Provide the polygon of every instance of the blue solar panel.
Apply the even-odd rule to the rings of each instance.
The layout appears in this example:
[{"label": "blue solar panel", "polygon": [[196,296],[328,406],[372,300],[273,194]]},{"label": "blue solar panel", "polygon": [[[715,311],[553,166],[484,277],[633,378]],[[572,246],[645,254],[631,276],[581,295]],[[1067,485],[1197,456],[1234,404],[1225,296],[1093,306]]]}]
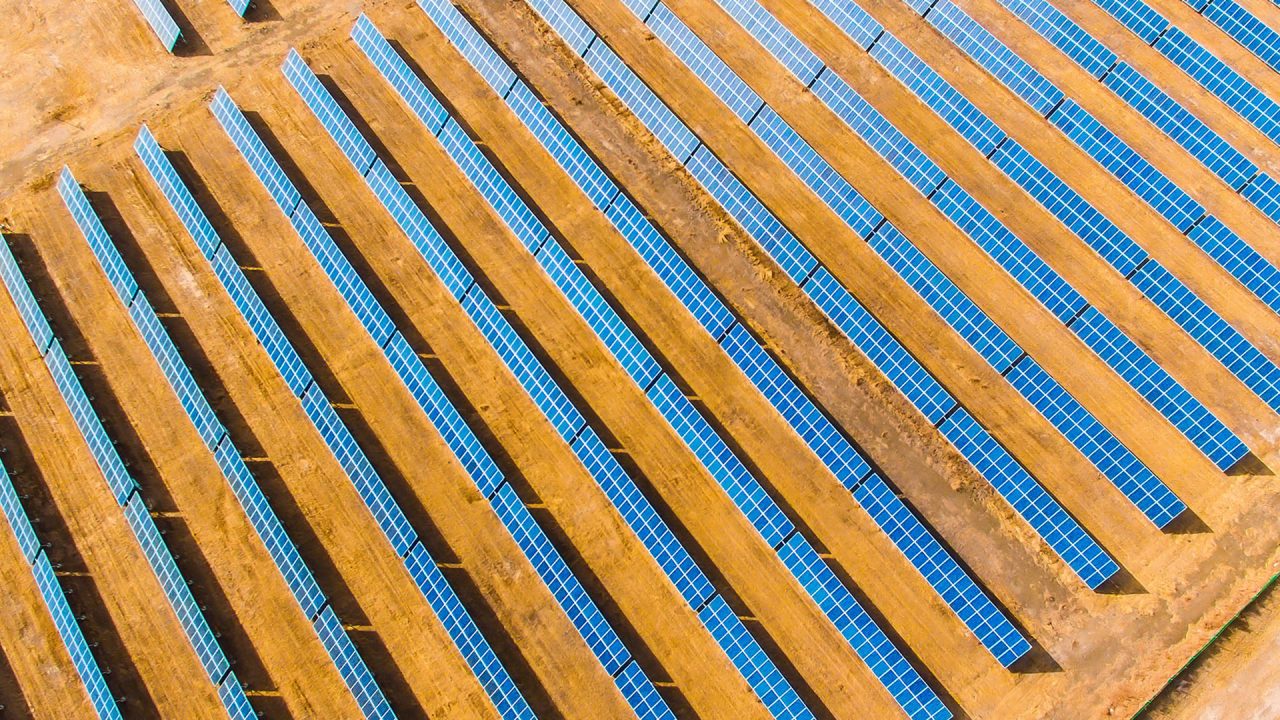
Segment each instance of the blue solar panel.
[{"label": "blue solar panel", "polygon": [[366,456],[339,417],[318,385],[314,385],[301,399],[304,408],[366,504],[398,555],[404,556],[417,539],[416,533]]},{"label": "blue solar panel", "polygon": [[964,338],[999,372],[1004,372],[1021,354],[1022,350],[899,231],[887,222],[869,241],[878,254]]},{"label": "blue solar panel", "polygon": [[134,144],[135,151],[164,195],[169,201],[183,224],[206,258],[211,257],[220,243],[217,234],[179,177],[147,126],[143,125]]},{"label": "blue solar panel", "polygon": [[609,674],[614,675],[631,657],[628,651],[563,559],[509,484],[504,484],[492,498],[493,507],[546,584]]},{"label": "blue solar panel", "polygon": [[950,0],[943,0],[934,5],[925,17],[937,29],[968,54],[982,67],[1007,86],[1041,114],[1045,114],[1065,97],[1062,92]]},{"label": "blue solar panel", "polygon": [[1208,0],[1207,5],[1200,10],[1204,16],[1274,69],[1280,71],[1280,33],[1273,29],[1234,0]]},{"label": "blue solar panel", "polygon": [[770,108],[764,108],[751,126],[772,150],[825,202],[858,234],[866,238],[884,218],[874,208],[809,145]]},{"label": "blue solar panel", "polygon": [[1007,667],[1030,651],[1031,645],[931,534],[906,505],[878,475],[873,474],[855,490],[855,496],[913,564],[922,571],[931,585],[1002,664]]},{"label": "blue solar panel", "polygon": [[779,550],[780,557],[853,647],[910,718],[951,718],[951,712],[883,632],[803,536],[796,532]]},{"label": "blue solar panel", "polygon": [[84,439],[118,503],[124,505],[137,485],[129,475],[112,442],[103,428],[60,344],[54,341],[45,356],[45,362]]},{"label": "blue solar panel", "polygon": [[24,278],[21,270],[4,237],[0,234],[0,279],[4,284],[40,354],[43,355],[54,341],[53,333],[45,316]]},{"label": "blue solar panel", "polygon": [[224,89],[220,87],[210,105],[212,113],[272,197],[288,216],[301,199],[298,192],[242,113]]},{"label": "blue solar panel", "polygon": [[699,618],[726,651],[731,661],[756,692],[773,718],[812,718],[812,714],[795,691],[765,653],[754,640],[742,622],[722,597],[717,596],[698,612]]},{"label": "blue solar panel", "polygon": [[1006,459],[1007,453],[964,409],[952,413],[938,428],[1045,540],[1048,544],[1089,587],[1095,589],[1118,572],[1119,567],[1084,529],[1022,468]]},{"label": "blue solar panel", "polygon": [[1006,136],[1002,130],[931,67],[895,37],[885,32],[871,49],[872,56],[984,155],[988,155]]},{"label": "blue solar panel", "polygon": [[662,697],[653,683],[633,659],[615,676],[615,681],[622,694],[640,720],[675,720],[675,715]]},{"label": "blue solar panel", "polygon": [[1036,363],[1028,358],[1015,365],[1007,375],[1011,384],[1033,403],[1077,447],[1158,527],[1163,528],[1187,508],[1159,479],[1109,433],[1073,398],[1069,395]]},{"label": "blue solar panel", "polygon": [[470,273],[447,245],[444,240],[417,208],[412,199],[382,161],[378,159],[365,178],[377,197],[419,251],[438,271],[442,281],[455,299],[461,299],[475,282]]},{"label": "blue solar panel", "polygon": [[383,349],[390,363],[463,465],[484,495],[488,496],[504,479],[502,473],[469,426],[424,365],[422,360],[397,330]]},{"label": "blue solar panel", "polygon": [[24,559],[29,563],[33,562],[41,547],[24,509],[20,499],[4,466],[0,464],[0,510],[3,514],[16,540]]},{"label": "blue solar panel", "polygon": [[351,642],[332,607],[326,607],[315,619],[314,626],[322,644],[328,652],[352,693],[364,717],[374,719],[390,719],[396,716],[363,660]]},{"label": "blue solar panel", "polygon": [[313,383],[313,378],[275,320],[270,314],[225,245],[220,245],[210,261],[216,275],[294,394],[300,398]]},{"label": "blue solar panel", "polygon": [[32,571],[44,602],[67,650],[78,675],[85,687],[97,717],[103,720],[119,720],[122,716],[113,696],[68,603],[47,555],[42,554],[34,560]]},{"label": "blue solar panel", "polygon": [[362,136],[354,124],[340,108],[318,78],[309,68],[296,50],[290,49],[282,68],[283,73],[328,132],[334,141],[362,175],[366,173],[376,158],[374,150]]},{"label": "blue solar panel", "polygon": [[680,20],[665,5],[659,4],[646,22],[655,35],[672,48],[737,116],[745,122],[749,122],[754,115],[765,103]]},{"label": "blue solar panel", "polygon": [[1088,309],[1071,326],[1072,330],[1110,365],[1123,375],[1130,378],[1134,388],[1223,470],[1229,468],[1248,451],[1243,444],[1216,418],[1134,343],[1122,334],[1113,331],[1110,322],[1092,309]]},{"label": "blue solar panel", "polygon": [[180,402],[202,439],[210,450],[215,448],[226,432],[214,413],[212,409],[145,296],[140,291],[129,308],[130,316],[178,397]]},{"label": "blue solar panel", "polygon": [[1188,232],[1189,237],[1211,257],[1273,310],[1280,313],[1280,270],[1215,217],[1208,216]]},{"label": "blue solar panel", "polygon": [[1280,369],[1223,320],[1179,281],[1156,263],[1152,262],[1144,266],[1134,277],[1134,282],[1160,305],[1194,337],[1209,350],[1273,409],[1280,409]]},{"label": "blue solar panel", "polygon": [[760,533],[771,547],[778,548],[796,528],[719,436],[668,376],[663,375],[647,392],[658,409],[717,481],[745,516]]},{"label": "blue solar panel", "polygon": [[586,423],[584,418],[554,381],[496,307],[478,285],[471,289],[463,300],[463,307],[538,406],[565,440],[571,440]]},{"label": "blue solar panel", "polygon": [[701,144],[693,134],[666,105],[662,103],[605,43],[595,43],[583,56],[584,60],[617,95],[624,101],[651,132],[679,159],[687,158]]},{"label": "blue solar panel", "polygon": [[219,697],[232,720],[254,720],[259,716],[251,704],[242,686],[232,671],[228,672],[217,689]]},{"label": "blue solar panel", "polygon": [[824,68],[826,64],[755,0],[718,0],[720,5],[795,76],[808,86]]},{"label": "blue solar panel", "polygon": [[1141,0],[1095,0],[1096,3],[1150,45],[1170,26],[1169,21],[1147,5]]},{"label": "blue solar panel", "polygon": [[1013,233],[966,191],[951,180],[943,184],[930,200],[951,219],[978,245],[1062,322],[1066,323],[1088,304],[1086,300]]},{"label": "blue solar panel", "polygon": [[813,0],[812,4],[828,17],[838,26],[856,43],[865,50],[871,47],[885,31],[881,25],[868,13],[855,3],[841,2],[841,0]]},{"label": "blue solar panel", "polygon": [[136,494],[124,505],[124,513],[167,598],[211,681],[217,684],[229,670],[230,666],[192,595],[190,590],[174,561],[141,496]]},{"label": "blue solar panel", "polygon": [[1074,60],[1084,69],[1096,78],[1101,78],[1116,62],[1118,56],[1046,0],[1001,0],[1001,4],[1056,47]]},{"label": "blue solar panel", "polygon": [[[858,94],[834,72],[827,72],[811,87],[814,94],[844,120],[846,124],[883,157],[887,160],[923,195],[927,195],[943,181],[945,173],[869,103]],[[768,109],[752,125],[757,128],[765,122]],[[856,225],[850,225],[860,234],[865,236],[870,233]]]},{"label": "blue solar panel", "polygon": [[260,537],[306,616],[313,619],[327,600],[319,587],[296,547],[287,534],[264,494],[244,462],[234,444],[226,436],[214,452],[216,461],[244,510],[251,524]]},{"label": "blue solar panel", "polygon": [[932,424],[938,424],[956,404],[955,400],[857,300],[823,267],[802,287],[812,300],[853,343],[856,347],[864,353]]},{"label": "blue solar panel", "polygon": [[411,576],[424,595],[502,717],[507,720],[535,720],[536,716],[524,698],[435,562],[420,543],[414,546],[404,560]]},{"label": "blue solar panel", "polygon": [[1208,90],[1274,141],[1280,142],[1280,105],[1177,27],[1168,29],[1153,46]]},{"label": "blue solar panel", "polygon": [[1258,172],[1258,167],[1199,119],[1130,65],[1122,62],[1117,64],[1103,80],[1115,92],[1199,160],[1211,171],[1233,188],[1240,188]]},{"label": "blue solar panel", "polygon": [[1144,250],[1018,143],[1011,140],[1005,143],[991,157],[992,161],[1022,187],[1121,274],[1127,276],[1148,256]]},{"label": "blue solar panel", "polygon": [[547,274],[591,327],[628,374],[642,388],[646,387],[663,371],[657,362],[556,240],[548,240],[536,254],[536,258]]},{"label": "blue solar panel", "polygon": [[1182,232],[1186,231],[1205,214],[1204,208],[1074,101],[1066,100],[1049,116],[1049,120],[1069,138],[1078,145]]},{"label": "blue solar panel", "polygon": [[396,329],[393,322],[350,263],[338,248],[321,223],[305,203],[299,203],[290,217],[290,221],[300,237],[369,334],[379,346],[384,345]]},{"label": "blue solar panel", "polygon": [[168,10],[160,0],[133,0],[135,5],[143,15],[145,19],[167,50],[172,52],[181,34],[181,30]]},{"label": "blue solar panel", "polygon": [[618,461],[606,447],[592,428],[586,427],[572,444],[573,450],[641,540],[650,553],[671,579],[684,599],[694,608],[699,607],[716,592],[708,579],[631,479]]},{"label": "blue solar panel", "polygon": [[1258,174],[1241,190],[1241,194],[1274,221],[1280,225],[1280,183],[1264,172]]},{"label": "blue solar panel", "polygon": [[243,17],[250,5],[252,0],[227,0],[229,4],[232,8],[239,16]]},{"label": "blue solar panel", "polygon": [[[89,245],[99,257],[111,256],[112,241],[68,167],[64,167],[60,173],[57,186],[59,193],[65,204]],[[107,262],[102,262],[105,274],[113,286],[122,302],[127,307],[139,288],[118,253]]]}]

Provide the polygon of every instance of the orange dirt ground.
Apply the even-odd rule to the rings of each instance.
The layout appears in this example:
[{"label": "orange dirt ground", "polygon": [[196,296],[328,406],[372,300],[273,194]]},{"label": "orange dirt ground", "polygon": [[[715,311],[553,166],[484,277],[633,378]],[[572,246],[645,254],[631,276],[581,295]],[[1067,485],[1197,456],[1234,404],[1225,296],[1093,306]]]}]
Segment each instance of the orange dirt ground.
[{"label": "orange dirt ground", "polygon": [[[1273,718],[1280,711],[1280,594],[1264,592],[1186,671],[1179,672],[1280,570],[1280,418],[805,2],[761,0],[866,97],[1245,440],[1257,460],[1232,474],[1220,472],[709,0],[668,0],[669,7],[1193,509],[1195,523],[1171,533],[1159,532],[616,0],[570,0],[570,4],[881,321],[1059,499],[1123,566],[1125,580],[1103,593],[1091,592],[520,0],[454,0],[477,27],[1034,640],[1033,658],[1010,671],[997,664],[658,278],[411,0],[262,0],[241,22],[222,0],[175,0],[188,42],[166,55],[130,0],[94,4],[0,2],[0,226],[123,455],[257,711],[267,717],[356,717],[359,711],[52,187],[64,163],[74,172],[399,716],[498,717],[476,678],[130,147],[144,121],[192,184],[196,198],[324,389],[539,716],[573,719],[629,716],[631,710],[491,508],[208,112],[207,100],[223,84],[261,131],[310,206],[430,367],[622,638],[681,718],[768,717],[743,679],[595,483],[281,75],[279,65],[290,46],[339,94],[348,110],[809,704],[822,718],[880,718],[897,714],[893,700],[464,175],[347,38],[356,17],[365,11],[434,88],[658,359],[893,636],[959,718]],[[10,301],[0,299],[0,447],[126,717],[215,717],[223,714],[204,674]],[[1201,295],[1269,357],[1280,361],[1280,319],[897,0],[856,0],[994,119]],[[87,698],[12,538],[0,539],[0,717],[85,717]],[[956,0],[1092,112],[1117,119],[1114,128],[1268,256],[1280,262],[1277,228],[990,0]],[[1150,76],[1172,76],[1176,95],[1231,116],[1083,0],[1053,1]],[[1280,169],[1280,150],[1237,118],[1212,119],[1262,167]],[[1151,2],[1209,43],[1221,34],[1176,0]],[[1225,56],[1266,89],[1280,92],[1280,77],[1247,54]],[[1280,13],[1263,1],[1246,4],[1279,28]]]}]

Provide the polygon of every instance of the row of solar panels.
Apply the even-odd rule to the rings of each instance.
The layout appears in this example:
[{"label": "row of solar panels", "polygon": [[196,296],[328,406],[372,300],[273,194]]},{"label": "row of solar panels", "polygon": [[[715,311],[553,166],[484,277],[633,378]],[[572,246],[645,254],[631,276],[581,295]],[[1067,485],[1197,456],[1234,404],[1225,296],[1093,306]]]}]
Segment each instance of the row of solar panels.
[{"label": "row of solar panels", "polygon": [[[1003,664],[1009,664],[1029,650],[1029,645],[903,504],[839,434],[740,324],[730,318],[712,335],[725,343],[726,349],[818,454],[855,495],[894,541]],[[471,32],[454,9],[442,3],[423,3],[425,7],[492,81],[494,72],[505,74],[499,92],[509,89],[508,102],[518,102],[523,93],[525,110],[541,114],[538,121],[569,155],[559,158],[585,189],[612,187],[579,147],[563,148],[573,141],[535,101],[522,84],[516,83],[498,57]],[[613,188],[602,196],[608,200],[603,208],[626,238],[646,248],[660,242],[664,259],[660,267],[676,273],[673,285],[692,289],[695,316],[728,315],[728,311],[630,203]],[[402,71],[384,71],[406,99],[419,96],[407,68]],[[679,432],[693,414],[672,412],[659,400],[658,407]],[[442,127],[440,115],[419,112],[427,127]],[[628,359],[646,353],[636,343],[620,361],[625,367]],[[778,531],[762,519],[755,522],[766,536]],[[755,521],[760,510],[744,506],[744,514]],[[573,171],[590,165],[594,172],[585,177]],[[532,227],[536,221],[530,215],[521,226]],[[576,290],[562,286],[571,299]],[[367,31],[358,24],[356,37]],[[910,708],[915,713],[929,712],[921,708]],[[589,307],[582,311],[587,318],[593,309]],[[619,216],[613,208],[621,208],[626,214]],[[849,464],[859,468],[849,473]],[[697,437],[706,437],[704,430]]]},{"label": "row of solar panels", "polygon": [[[518,497],[515,488],[507,482],[418,360],[412,377],[397,368],[426,413],[465,466],[498,515],[610,675],[616,677],[620,689],[634,707],[655,713],[654,717],[670,716],[668,709],[631,654]],[[478,286],[472,285],[461,300],[497,349],[505,350],[504,358],[527,387],[535,386],[531,394],[545,406],[549,395],[555,395],[552,412],[561,419],[581,421],[577,413]],[[362,282],[327,238],[303,236],[322,266],[342,264],[341,271],[326,269],[339,287],[364,289],[343,294],[370,328],[369,314],[376,312],[379,318],[387,317]],[[323,120],[332,122],[342,115],[340,109],[298,55],[292,53],[285,63],[285,73],[311,109]],[[339,124],[337,138],[359,170],[367,170],[372,151],[349,123]],[[591,435],[574,447],[579,453],[612,461],[598,439]],[[578,438],[585,423],[559,430],[568,442]],[[428,380],[430,399],[425,403],[413,383]],[[267,168],[265,161],[259,176],[274,175],[279,168]],[[612,462],[615,474],[622,471]],[[382,341],[376,331],[374,341]],[[404,357],[417,357],[410,352]]]},{"label": "row of solar panels", "polygon": [[[771,212],[724,166],[598,38],[583,55],[588,63],[671,150],[685,150],[682,159],[693,174],[747,231],[796,279],[817,304],[974,465],[1090,587],[1097,587],[1118,572],[1118,567],[1067,512],[1017,463],[859,303]],[[782,158],[815,186],[820,197],[838,202],[844,198],[830,195],[821,184],[838,175],[810,173],[823,161],[773,113],[755,113],[755,101],[743,101],[745,86],[722,90],[722,98],[736,99],[737,113],[746,118],[766,118],[774,132],[762,136]],[[692,50],[679,55],[717,89],[732,73],[707,50],[698,53],[699,43],[668,10],[654,4],[659,25],[654,32],[679,34],[673,49]],[[568,6],[556,0],[536,0],[532,4],[564,37],[584,35],[584,24]],[[892,226],[857,214],[858,209],[846,204],[846,219],[866,231]],[[894,230],[876,236],[885,242],[882,248],[897,249],[896,257],[908,257],[905,240]],[[654,116],[667,118],[654,123]]]},{"label": "row of solar panels", "polygon": [[[356,698],[370,697],[378,693],[371,674],[359,657],[320,587],[264,495],[231,438],[219,421],[164,327],[105,230],[87,206],[81,206],[81,226],[89,246],[197,431],[215,460],[254,529],[263,543],[304,614],[308,619]],[[152,176],[167,193],[178,180],[166,158],[148,129],[144,126],[135,143],[135,150]]]},{"label": "row of solar panels", "polygon": [[[370,188],[471,318],[519,382],[584,465],[683,596],[733,660],[756,685],[767,705],[783,708],[800,704],[798,698],[688,553],[602,442],[598,435],[471,276],[462,263],[328,93],[296,54],[290,54],[284,69],[288,77],[358,171],[362,170]],[[360,18],[353,35],[359,45],[396,88],[411,93],[424,121],[435,131],[444,128],[446,113],[366,18]],[[660,697],[631,699],[638,712],[666,714],[670,712]],[[466,143],[466,137],[454,130],[455,143]]]},{"label": "row of solar panels", "polygon": [[[154,177],[182,224],[211,265],[214,272],[312,422],[425,599],[503,717],[530,718],[533,713],[512,680],[387,487],[253,287],[189,190],[161,153],[156,154]],[[252,154],[251,166],[270,175],[258,174],[272,195],[289,204],[300,235],[308,240],[308,248],[320,247],[320,238],[329,238],[233,102],[225,92],[219,92],[211,105],[214,114],[243,153]],[[396,331],[386,343],[393,366],[407,373],[420,360]],[[373,716],[384,712],[385,700],[374,685],[363,693],[366,711]],[[352,308],[363,319],[384,317],[370,295],[365,303]],[[342,287],[367,290],[347,265]],[[345,262],[334,247],[322,265],[327,271]]]},{"label": "row of solar panels", "polygon": [[[1120,330],[1094,309],[1038,256],[842,80],[755,0],[725,0],[721,5],[904,176],[912,180],[917,189],[1070,328],[1081,327],[1091,331],[1082,336],[1108,346],[1130,342]],[[892,233],[894,255],[885,257],[955,328],[1043,414],[1158,527],[1164,527],[1185,510],[1185,505],[1145,466],[967,298],[906,242],[900,233]],[[849,184],[837,183],[841,197],[878,222],[878,216]],[[831,175],[830,167],[822,164],[815,170],[804,168],[801,177]],[[1151,387],[1151,378],[1140,375],[1124,378],[1136,387]],[[869,239],[873,247],[880,247],[878,240],[891,226],[881,225]],[[899,44],[898,58],[919,61]],[[927,80],[929,69],[921,63],[914,70]],[[876,38],[874,47],[893,37],[884,32]],[[764,125],[783,123],[771,114]],[[954,107],[963,98],[948,96]]]},{"label": "row of solar panels", "polygon": [[[99,718],[109,719],[122,717],[115,699],[71,609],[43,544],[37,536],[19,495],[6,468],[0,464],[0,509],[26,563],[30,565],[38,589],[80,680],[85,687],[90,704]],[[7,286],[10,278],[20,278],[18,266],[4,241],[0,237],[0,275],[4,276]],[[24,296],[24,301],[35,302],[29,294]]]},{"label": "row of solar panels", "polygon": [[[782,716],[807,716],[803,703],[679,544],[664,526],[630,479],[600,443],[596,433],[479,288],[422,213],[392,179],[378,180],[385,166],[296,54],[286,62],[286,73],[358,171],[369,167],[365,178],[417,246],[430,248],[423,255],[444,280],[467,276],[468,280],[450,287],[483,334],[603,488],[625,483],[623,515],[642,538],[660,528],[659,542],[645,543],[680,588],[686,599],[770,709]],[[804,540],[732,455],[728,448],[667,376],[655,374],[656,362],[632,336],[618,359],[631,373],[644,372],[644,385],[656,405],[758,528],[803,581],[814,578],[837,591],[822,606],[847,636],[869,633],[875,643],[891,647]],[[631,333],[583,276],[571,277],[579,270],[455,122],[364,17],[353,32],[357,42],[383,74],[417,111],[424,123],[535,256],[594,328],[606,321],[614,338]],[[917,694],[924,685],[917,677],[909,677]],[[654,707],[631,700],[637,711]],[[851,613],[858,629],[842,618]]]},{"label": "row of solar panels", "polygon": [[[36,344],[79,430],[129,525],[197,656],[230,715],[235,718],[253,718],[253,711],[223,651],[220,647],[152,518],[136,482],[130,475],[98,417],[63,350],[15,264],[2,275],[6,288],[19,310],[31,337]],[[59,179],[58,189],[77,224],[89,234],[97,220],[82,191],[69,172],[65,170]]]},{"label": "row of solar panels", "polygon": [[854,496],[1002,664],[1009,665],[1028,651],[1030,646],[879,476],[873,473],[869,464],[803,392],[700,277],[592,159],[497,55],[448,3],[433,0],[420,3],[453,42],[496,89],[537,138],[705,328],[839,480]]},{"label": "row of solar panels", "polygon": [[[133,0],[134,4],[167,50],[173,52],[181,36],[181,29],[163,0]],[[226,0],[239,17],[243,17],[253,0]]]},{"label": "row of solar panels", "polygon": [[[1280,308],[1280,271],[1099,122],[953,4],[946,0],[926,9],[925,18],[989,72],[1043,114],[1067,136],[1273,309]],[[1015,142],[1008,139],[990,159],[1096,251],[1274,410],[1280,408],[1280,368],[1100,213]],[[1057,45],[1073,57],[1085,67],[1089,58],[1103,58],[1091,64],[1111,63],[1097,75],[1146,116],[1199,157],[1231,157],[1226,142],[1213,142],[1206,151],[1194,149],[1216,137],[1187,111],[1128,66],[1118,60],[1071,21],[1037,0],[1021,0],[1008,6]],[[1224,468],[1230,457],[1243,451],[1243,443],[1225,436],[1225,428],[1192,405],[1182,389],[1166,385],[1165,394],[1184,398],[1148,399]],[[1264,210],[1277,202],[1270,197],[1271,178],[1255,169],[1244,189]],[[1127,349],[1116,358],[1121,367],[1136,353]],[[1198,141],[1177,131],[1178,127],[1193,128]],[[1192,409],[1203,421],[1177,417]],[[1036,18],[1044,16],[1052,19],[1052,33]],[[1214,444],[1225,445],[1235,452],[1212,452]],[[1106,346],[1093,348],[1107,358]],[[1178,118],[1176,126],[1160,118]]]}]

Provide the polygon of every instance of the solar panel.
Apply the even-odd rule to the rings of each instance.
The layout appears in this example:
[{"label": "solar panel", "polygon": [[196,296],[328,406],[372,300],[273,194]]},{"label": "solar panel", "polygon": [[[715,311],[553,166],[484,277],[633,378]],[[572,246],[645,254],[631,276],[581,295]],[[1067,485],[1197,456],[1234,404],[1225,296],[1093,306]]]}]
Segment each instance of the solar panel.
[{"label": "solar panel", "polygon": [[1007,86],[1039,113],[1044,115],[1064,98],[1060,90],[950,0],[941,0],[925,16],[926,20],[961,49],[971,56],[978,64]]},{"label": "solar panel", "polygon": [[129,475],[112,442],[103,428],[60,344],[55,341],[45,355],[45,362],[79,430],[114,496],[119,504],[124,505],[137,486],[135,481]]},{"label": "solar panel", "polygon": [[1134,282],[1170,308],[1170,314],[1194,337],[1213,352],[1232,372],[1274,409],[1280,406],[1280,391],[1277,387],[1280,369],[1217,315],[1200,299],[1158,264],[1151,262],[1144,266],[1134,277]]},{"label": "solar panel", "polygon": [[314,626],[322,644],[328,652],[339,672],[346,682],[365,718],[390,719],[396,716],[363,660],[355,648],[332,607],[325,607],[314,620]]},{"label": "solar panel", "polygon": [[217,686],[226,675],[230,666],[192,595],[187,583],[175,563],[141,496],[135,493],[124,506],[124,513],[170,604],[173,608],[210,680]]},{"label": "solar panel", "polygon": [[1201,162],[1212,172],[1233,188],[1240,189],[1258,172],[1258,167],[1199,119],[1129,64],[1120,61],[1103,79],[1104,83]]},{"label": "solar panel", "polygon": [[0,512],[5,518],[17,542],[20,551],[24,559],[29,563],[34,562],[36,555],[41,551],[41,545],[27,516],[20,499],[4,466],[0,464]]},{"label": "solar panel", "polygon": [[21,270],[4,237],[0,234],[0,279],[7,289],[39,353],[43,356],[54,341],[53,332],[37,301],[23,277]]},{"label": "solar panel", "polygon": [[1192,78],[1238,113],[1242,117],[1274,141],[1280,142],[1280,104],[1273,100],[1224,62],[1175,26],[1165,32],[1153,46],[1167,58],[1189,74]]},{"label": "solar panel", "polygon": [[1001,129],[926,63],[896,38],[887,32],[879,37],[869,54],[875,59],[984,155],[988,155],[1007,137]]},{"label": "solar panel", "polygon": [[119,720],[122,715],[76,619],[58,582],[56,574],[46,555],[42,553],[34,560],[32,571],[44,603],[50,614],[76,671],[87,691],[90,702],[100,720]]},{"label": "solar panel", "polygon": [[1117,61],[1118,56],[1046,0],[1001,0],[1002,5],[1096,78],[1101,78]]},{"label": "solar panel", "polygon": [[132,0],[154,32],[168,51],[172,52],[181,34],[181,30],[168,10],[160,0]]},{"label": "solar panel", "polygon": [[405,557],[405,563],[411,576],[424,595],[503,718],[508,719],[534,720],[536,716],[486,640],[436,563],[429,555],[422,544],[418,542]]},{"label": "solar panel", "polygon": [[1097,4],[1109,13],[1148,44],[1154,43],[1159,36],[1169,28],[1171,23],[1141,0],[1095,0]]},{"label": "solar panel", "polygon": [[774,718],[808,718],[813,716],[796,692],[756,643],[742,622],[722,597],[717,596],[698,612],[699,618],[726,651],[731,661],[756,692],[764,706]]},{"label": "solar panel", "polygon": [[1280,33],[1273,29],[1234,0],[1208,0],[1207,4],[1198,9],[1208,19],[1275,70],[1280,70]]},{"label": "solar panel", "polygon": [[953,717],[951,712],[877,625],[803,536],[796,532],[779,550],[780,557],[849,642],[910,718],[937,719]]},{"label": "solar panel", "polygon": [[228,3],[236,13],[239,16],[243,17],[247,11],[250,5],[252,0],[227,0]]},{"label": "solar panel", "polygon": [[609,674],[614,675],[631,660],[631,655],[587,593],[536,521],[509,484],[504,484],[492,498],[493,507],[544,581]]},{"label": "solar panel", "polygon": [[[89,202],[69,168],[64,167],[60,173],[57,185],[59,194],[71,215],[95,254],[100,256],[107,256],[111,254],[112,243],[101,221],[92,208]],[[138,286],[121,258],[117,255],[103,264],[103,269],[120,299],[127,308],[138,290]]]}]

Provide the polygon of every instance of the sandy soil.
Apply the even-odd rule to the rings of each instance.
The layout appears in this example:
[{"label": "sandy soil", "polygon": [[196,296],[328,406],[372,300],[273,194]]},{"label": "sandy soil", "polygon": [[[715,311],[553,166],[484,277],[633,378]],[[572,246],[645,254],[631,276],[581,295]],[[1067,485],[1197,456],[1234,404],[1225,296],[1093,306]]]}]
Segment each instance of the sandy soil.
[{"label": "sandy soil", "polygon": [[[167,57],[127,0],[112,0],[99,14],[0,1],[21,31],[2,41],[16,60],[0,70],[0,105],[14,109],[0,136],[0,211],[149,493],[153,492],[194,589],[254,693],[273,717],[347,714],[350,702],[49,186],[50,173],[65,161],[117,220],[108,225],[393,704],[404,715],[491,717],[493,708],[247,327],[128,149],[139,122],[146,120],[180,164],[202,203],[431,548],[523,690],[543,715],[606,718],[630,711],[420,410],[203,107],[212,89],[225,83],[444,385],[650,674],[684,717],[750,717],[762,712],[749,690],[567,448],[537,411],[286,84],[277,67],[290,44],[327,78],[556,376],[608,437],[641,485],[809,701],[833,718],[892,714],[892,701],[500,221],[345,38],[359,5],[321,0],[266,1],[242,24],[220,0],[179,0],[192,41]],[[737,27],[711,31],[724,22],[709,0],[673,0],[671,5],[841,170],[1191,504],[1204,529],[1184,534],[1159,534],[612,0],[574,0],[587,18],[807,245],[1096,533],[1132,576],[1117,593],[1090,593],[522,5],[511,0],[463,0],[460,6],[1009,611],[1040,647],[1035,664],[1010,673],[992,661],[709,338],[412,4],[397,0],[366,4],[376,23],[402,46],[636,331],[891,629],[962,717],[1090,717],[1133,714],[1271,577],[1278,562],[1280,496],[1271,477],[1220,475],[1018,287],[791,82]],[[114,686],[139,716],[217,714],[217,704],[33,349],[22,333],[0,333],[0,391],[12,413],[41,497],[35,511],[56,520],[51,538],[71,547],[86,573],[66,580],[90,590],[72,597],[87,617]],[[1027,240],[1238,430],[1270,465],[1280,462],[1275,418],[808,8],[767,0],[861,91],[985,201],[1013,219]],[[1280,357],[1280,321],[905,9],[882,0],[862,4],[1274,357]],[[1275,675],[1265,659],[1278,634],[1264,601],[1244,616],[1257,631],[1227,633],[1214,651],[1152,706],[1166,717],[1232,717],[1234,691]],[[39,682],[13,650],[14,634],[31,627],[44,645],[57,646],[41,624],[0,622],[1,688],[17,686],[33,710],[58,686]],[[1230,196],[1216,201],[1261,242],[1274,242]],[[1155,139],[1142,147],[1161,163],[1186,160]],[[1205,198],[1220,192],[1189,169],[1185,177]],[[0,302],[0,327],[19,329],[16,311]],[[965,0],[975,13],[1000,17],[988,0]],[[1250,149],[1251,156],[1277,161],[1271,146]],[[1265,717],[1271,694],[1254,693]]]}]

